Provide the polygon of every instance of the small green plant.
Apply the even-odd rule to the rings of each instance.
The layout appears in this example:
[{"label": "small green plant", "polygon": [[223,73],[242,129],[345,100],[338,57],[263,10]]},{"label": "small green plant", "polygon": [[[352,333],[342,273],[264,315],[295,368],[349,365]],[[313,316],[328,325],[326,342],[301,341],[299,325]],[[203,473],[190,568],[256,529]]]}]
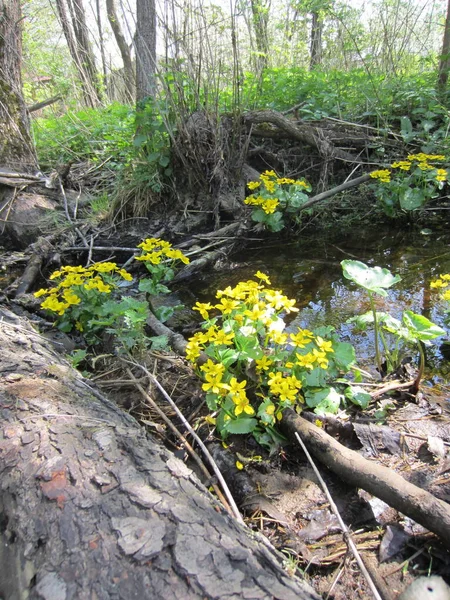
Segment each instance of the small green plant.
[{"label": "small green plant", "polygon": [[377,170],[370,173],[371,178],[378,181],[373,187],[376,196],[388,216],[395,216],[399,210],[409,212],[421,208],[428,200],[437,197],[448,177],[447,169],[443,168],[441,163],[447,159],[444,155],[435,155],[421,153],[408,155],[407,159],[392,163],[389,168]]},{"label": "small green plant", "polygon": [[398,275],[393,276],[388,269],[384,269],[380,267],[369,267],[360,261],[352,260],[345,260],[341,262],[344,277],[350,280],[360,287],[366,290],[368,294],[372,312],[375,332],[375,346],[376,360],[379,372],[382,373],[382,363],[379,345],[380,330],[379,330],[377,314],[374,301],[373,294],[376,293],[383,296],[387,296],[386,290],[402,279]]},{"label": "small green plant", "polygon": [[253,181],[248,183],[248,187],[253,193],[244,200],[245,204],[250,205],[254,207],[252,218],[255,222],[260,223],[272,232],[277,232],[281,230],[285,227],[284,217],[294,218],[303,205],[308,199],[306,192],[311,191],[311,185],[305,180],[295,180],[283,177],[279,178],[274,171],[266,171],[260,176],[259,181]]},{"label": "small green plant", "polygon": [[[376,311],[373,295],[375,293],[383,296],[387,296],[386,290],[402,279],[398,275],[392,275],[389,270],[378,267],[369,267],[360,261],[346,260],[341,263],[344,276],[368,292],[371,308],[370,312],[348,320],[357,323],[360,329],[364,330],[368,324],[373,324],[375,331],[375,344],[376,360],[379,373],[383,373],[382,357],[380,350],[380,340],[383,346],[388,372],[394,371],[400,364],[399,344],[400,340],[408,344],[412,344],[418,347],[420,355],[419,371],[415,383],[417,389],[424,372],[425,362],[425,357],[422,344],[427,344],[431,340],[445,334],[444,330],[425,317],[408,310],[404,311],[401,321],[392,317],[389,313]],[[384,332],[394,335],[394,343],[393,348],[387,343]]]},{"label": "small green plant", "polygon": [[[148,238],[137,246],[141,249],[141,255],[134,258],[144,263],[151,277],[143,279],[139,282],[139,290],[147,293],[151,296],[170,293],[169,289],[165,284],[173,280],[176,271],[177,263],[189,264],[189,258],[184,255],[181,250],[174,249],[170,243],[159,238]],[[162,306],[155,310],[156,317],[163,322],[167,321],[174,313],[178,309],[183,308],[183,304],[172,307],[166,306]]]},{"label": "small green plant", "polygon": [[52,273],[49,279],[57,284],[52,287],[40,289],[33,295],[38,298],[45,297],[41,304],[41,308],[57,315],[56,325],[64,332],[69,332],[74,328],[81,332],[88,337],[95,338],[97,332],[100,328],[95,323],[97,318],[104,315],[104,304],[114,290],[118,288],[119,280],[131,281],[132,277],[125,269],[121,269],[114,262],[105,262],[103,263],[96,263],[87,268],[80,266],[64,266]]},{"label": "small green plant", "polygon": [[[284,296],[280,291],[269,288],[270,280],[264,273],[256,272],[257,281],[249,280],[217,292],[218,304],[196,302],[195,308],[205,320],[201,330],[189,339],[186,356],[194,364],[203,352],[208,358],[197,370],[202,379],[208,407],[215,416],[208,419],[225,439],[230,434],[243,434],[252,433],[259,443],[270,448],[279,443],[281,438],[276,426],[286,406],[301,411],[304,405],[320,414],[337,412],[344,397],[334,383],[338,375],[347,372],[355,360],[353,346],[338,340],[331,327],[323,327],[313,331],[297,328],[295,333],[286,333],[284,315],[296,312],[295,301]],[[210,316],[211,311],[217,312],[216,316]]]}]

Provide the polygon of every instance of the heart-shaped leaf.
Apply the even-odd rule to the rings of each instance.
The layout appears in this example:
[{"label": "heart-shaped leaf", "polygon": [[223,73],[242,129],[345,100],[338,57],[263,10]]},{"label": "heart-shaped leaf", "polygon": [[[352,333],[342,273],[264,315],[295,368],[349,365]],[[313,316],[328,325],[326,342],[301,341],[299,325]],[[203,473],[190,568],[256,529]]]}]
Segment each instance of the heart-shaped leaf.
[{"label": "heart-shaped leaf", "polygon": [[361,287],[371,292],[379,294],[383,296],[387,296],[386,290],[401,280],[400,276],[395,276],[387,269],[379,267],[370,267],[360,261],[352,260],[345,260],[341,262],[344,277],[352,281]]}]

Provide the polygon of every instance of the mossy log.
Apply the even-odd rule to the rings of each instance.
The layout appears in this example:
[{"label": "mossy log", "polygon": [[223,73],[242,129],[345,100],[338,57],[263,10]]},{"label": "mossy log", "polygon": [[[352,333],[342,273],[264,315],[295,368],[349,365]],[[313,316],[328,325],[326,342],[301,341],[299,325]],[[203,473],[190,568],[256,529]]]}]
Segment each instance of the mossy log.
[{"label": "mossy log", "polygon": [[0,595],[4,600],[41,599],[47,600],[92,599],[221,599],[266,598],[318,600],[318,596],[300,579],[291,577],[283,570],[279,555],[262,537],[256,536],[226,513],[190,470],[143,430],[134,419],[100,394],[35,332],[27,321],[0,307],[0,342],[2,349],[0,368]]}]

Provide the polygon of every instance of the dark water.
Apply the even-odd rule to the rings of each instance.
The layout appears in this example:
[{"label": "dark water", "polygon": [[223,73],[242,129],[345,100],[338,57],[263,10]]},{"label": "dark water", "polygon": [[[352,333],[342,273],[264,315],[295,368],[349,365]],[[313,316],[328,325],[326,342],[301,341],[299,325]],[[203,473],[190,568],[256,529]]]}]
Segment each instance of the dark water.
[{"label": "dark water", "polygon": [[[443,326],[444,309],[447,305],[429,287],[430,281],[443,273],[450,273],[450,233],[434,233],[427,230],[411,232],[388,229],[373,230],[357,231],[343,238],[335,235],[324,237],[308,237],[295,242],[273,244],[268,240],[261,242],[254,242],[241,253],[232,257],[233,267],[231,271],[204,275],[195,293],[200,301],[213,300],[216,290],[250,278],[259,270],[269,275],[273,287],[282,290],[288,297],[296,299],[300,312],[296,315],[292,315],[290,324],[312,329],[321,325],[333,325],[343,341],[350,341],[355,346],[358,358],[364,363],[372,360],[374,353],[373,338],[371,334],[355,334],[353,327],[345,323],[348,318],[367,312],[370,308],[367,296],[364,292],[343,277],[340,262],[345,259],[361,260],[370,266],[384,267],[401,276],[403,280],[390,290],[387,298],[376,297],[377,310],[389,312],[394,317],[401,318],[403,310],[407,309],[422,314],[437,324]],[[430,379],[450,381],[450,364],[442,355],[440,346],[445,338],[439,338],[428,353]]]}]

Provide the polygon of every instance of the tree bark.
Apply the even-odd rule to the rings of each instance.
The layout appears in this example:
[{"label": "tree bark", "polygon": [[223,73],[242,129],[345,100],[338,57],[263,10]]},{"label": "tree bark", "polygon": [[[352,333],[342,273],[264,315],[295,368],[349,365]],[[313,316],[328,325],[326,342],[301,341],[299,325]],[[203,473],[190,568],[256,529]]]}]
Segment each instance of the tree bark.
[{"label": "tree bark", "polygon": [[442,48],[439,65],[437,87],[440,95],[444,95],[447,85],[450,68],[450,0],[448,0],[446,17]]},{"label": "tree bark", "polygon": [[117,11],[116,0],[106,0],[108,19],[116,41],[120,51],[124,67],[124,74],[127,90],[130,94],[132,99],[135,97],[135,73],[130,50],[125,38],[120,22]]},{"label": "tree bark", "polygon": [[37,168],[37,160],[30,134],[28,116],[22,94],[21,66],[22,58],[22,49],[21,36],[22,20],[19,0],[0,0],[0,168],[6,168],[33,173]]},{"label": "tree bark", "polygon": [[265,2],[262,0],[251,0],[251,5],[253,26],[258,54],[257,61],[257,69],[259,73],[268,66],[269,47],[268,30],[269,12],[271,1]]},{"label": "tree bark", "polygon": [[156,82],[155,78],[156,70],[156,17],[155,0],[137,0],[136,7],[136,32],[135,36],[136,58],[136,98],[137,102],[154,97],[156,89]]},{"label": "tree bark", "polygon": [[311,14],[312,18],[311,33],[310,56],[310,70],[313,70],[316,66],[321,64],[322,60],[322,41],[323,21],[321,18],[319,11],[313,11]]},{"label": "tree bark", "polygon": [[282,427],[292,441],[295,442],[295,432],[299,435],[310,452],[327,467],[349,484],[367,491],[385,502],[395,509],[409,517],[441,538],[445,545],[450,549],[450,505],[434,496],[430,493],[410,483],[391,469],[364,458],[358,453],[345,447],[321,429],[289,409],[283,412]]},{"label": "tree bark", "polygon": [[22,319],[0,307],[0,339],[3,360],[0,364],[0,546],[0,594],[9,600],[129,599],[133,598],[169,600],[266,598],[320,600],[304,582],[285,573],[273,548],[229,516],[185,465],[143,431],[133,419],[97,392],[59,356],[45,346],[41,337]]},{"label": "tree bark", "polygon": [[[96,74],[95,62],[87,35],[87,29],[85,20],[83,7],[79,4],[80,0],[73,3],[69,0],[70,19],[66,5],[65,0],[56,0],[58,14],[69,49],[71,55],[79,75],[83,93],[84,101],[87,106],[96,107],[100,101],[100,95],[98,89],[98,82]],[[77,23],[79,18],[81,18],[81,22]]]}]

